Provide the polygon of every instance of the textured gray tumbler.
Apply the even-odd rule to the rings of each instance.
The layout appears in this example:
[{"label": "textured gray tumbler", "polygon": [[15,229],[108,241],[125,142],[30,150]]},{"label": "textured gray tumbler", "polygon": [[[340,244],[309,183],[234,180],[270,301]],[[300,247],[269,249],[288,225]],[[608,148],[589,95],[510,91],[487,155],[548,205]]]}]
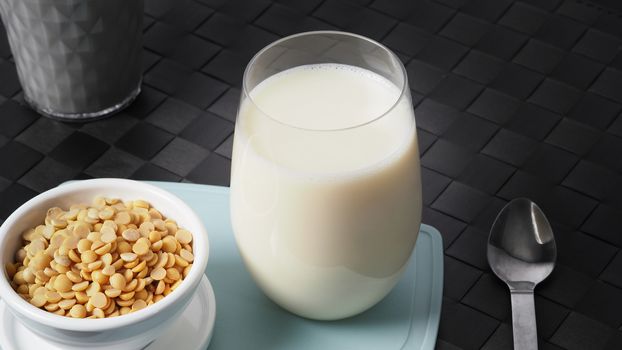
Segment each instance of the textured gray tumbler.
[{"label": "textured gray tumbler", "polygon": [[80,121],[107,116],[129,105],[139,93],[142,75],[141,69],[143,0],[0,0],[0,9],[26,101],[41,114],[58,119]]}]

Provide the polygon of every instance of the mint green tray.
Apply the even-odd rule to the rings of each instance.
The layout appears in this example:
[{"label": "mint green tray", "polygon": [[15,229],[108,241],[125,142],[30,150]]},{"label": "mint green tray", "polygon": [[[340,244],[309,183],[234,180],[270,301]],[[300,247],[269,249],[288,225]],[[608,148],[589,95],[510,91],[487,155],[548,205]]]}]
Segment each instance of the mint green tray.
[{"label": "mint green tray", "polygon": [[236,246],[230,223],[229,208],[229,188],[194,184],[157,182],[149,182],[173,193],[190,205],[203,220],[208,232],[210,244],[210,256],[206,273],[215,291],[217,308],[215,330],[208,350],[254,349],[281,350],[301,349],[305,350],[318,349],[364,350],[435,349],[442,297],[443,271],[442,239],[438,231],[431,226],[422,225],[414,254],[401,280],[392,292],[381,302],[363,314],[341,321],[323,322],[313,321],[298,317],[285,311],[265,297],[254,283],[243,265]]}]

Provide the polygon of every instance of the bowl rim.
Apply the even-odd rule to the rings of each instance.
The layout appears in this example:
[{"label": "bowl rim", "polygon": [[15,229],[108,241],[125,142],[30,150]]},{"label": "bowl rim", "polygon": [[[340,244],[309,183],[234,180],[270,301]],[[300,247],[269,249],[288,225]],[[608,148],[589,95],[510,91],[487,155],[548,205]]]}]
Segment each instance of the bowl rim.
[{"label": "bowl rim", "polygon": [[205,271],[209,255],[209,244],[208,237],[204,224],[197,214],[185,202],[175,195],[165,190],[150,184],[133,180],[114,178],[99,178],[73,182],[60,185],[44,192],[27,201],[15,210],[0,227],[0,248],[10,234],[10,229],[21,217],[35,206],[44,201],[61,197],[68,194],[98,188],[105,192],[105,188],[114,188],[119,191],[128,188],[151,193],[168,201],[185,212],[190,222],[194,222],[198,230],[193,230],[193,254],[198,248],[199,254],[194,255],[193,268],[177,289],[157,303],[136,312],[112,318],[94,319],[76,319],[64,316],[60,316],[34,306],[23,299],[16,293],[9,283],[5,268],[2,263],[3,253],[0,249],[0,299],[6,303],[8,308],[13,310],[30,320],[57,329],[82,332],[97,332],[125,327],[146,320],[167,309],[177,301],[193,291],[200,281]]}]

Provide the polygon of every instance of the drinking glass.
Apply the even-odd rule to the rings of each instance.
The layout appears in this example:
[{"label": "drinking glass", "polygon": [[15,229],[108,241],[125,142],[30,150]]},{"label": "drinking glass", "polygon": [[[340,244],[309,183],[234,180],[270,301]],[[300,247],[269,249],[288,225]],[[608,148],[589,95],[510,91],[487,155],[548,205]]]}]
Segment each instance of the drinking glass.
[{"label": "drinking glass", "polygon": [[0,0],[0,15],[6,28],[9,42],[26,102],[35,110],[44,116],[68,122],[81,122],[107,117],[128,106],[140,93],[142,77],[142,41],[144,0]]},{"label": "drinking glass", "polygon": [[407,264],[417,240],[421,218],[421,190],[419,156],[414,115],[405,69],[397,56],[384,46],[366,37],[344,32],[321,31],[301,33],[276,41],[257,53],[246,68],[234,136],[231,179],[231,217],[237,245],[246,266],[256,283],[270,299],[291,312],[307,318],[322,320],[335,320],[355,315],[373,306],[385,297],[397,283]]}]

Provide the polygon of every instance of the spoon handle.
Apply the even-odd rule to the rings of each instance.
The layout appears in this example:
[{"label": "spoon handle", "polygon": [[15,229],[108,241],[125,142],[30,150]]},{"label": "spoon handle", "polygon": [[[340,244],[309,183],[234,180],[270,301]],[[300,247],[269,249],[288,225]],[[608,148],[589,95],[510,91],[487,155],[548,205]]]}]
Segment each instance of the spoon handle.
[{"label": "spoon handle", "polygon": [[511,290],[512,322],[513,320],[513,336],[514,350],[538,350],[534,297],[533,290]]}]

